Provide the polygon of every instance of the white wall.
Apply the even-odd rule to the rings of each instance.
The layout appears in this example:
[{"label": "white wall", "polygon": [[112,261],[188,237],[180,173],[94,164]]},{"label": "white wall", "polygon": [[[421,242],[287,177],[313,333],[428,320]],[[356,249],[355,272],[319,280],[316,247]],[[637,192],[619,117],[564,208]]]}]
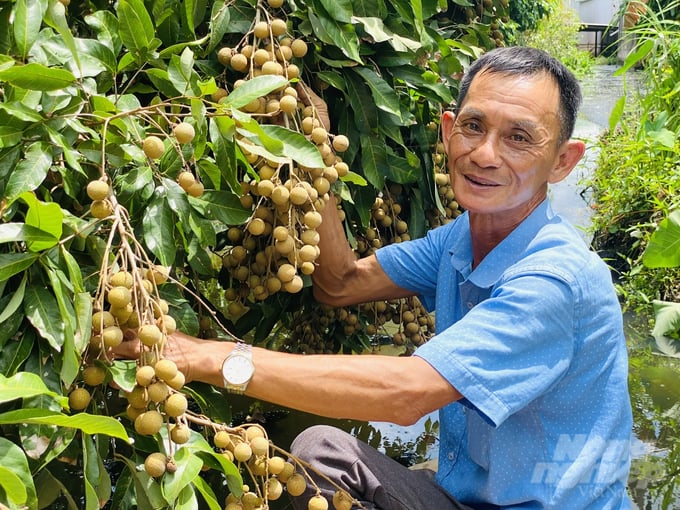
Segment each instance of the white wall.
[{"label": "white wall", "polygon": [[619,7],[623,1],[620,0],[565,0],[565,4],[579,13],[579,17],[582,23],[587,24],[602,24],[607,25],[612,22],[619,11]]}]

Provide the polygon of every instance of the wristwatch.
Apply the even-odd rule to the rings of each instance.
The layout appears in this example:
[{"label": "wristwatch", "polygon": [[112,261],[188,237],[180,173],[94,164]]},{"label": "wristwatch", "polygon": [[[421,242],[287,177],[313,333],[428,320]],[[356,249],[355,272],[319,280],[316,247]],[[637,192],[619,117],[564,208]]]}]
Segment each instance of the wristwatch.
[{"label": "wristwatch", "polygon": [[225,387],[230,393],[243,394],[254,373],[254,365],[252,359],[252,350],[251,345],[240,341],[235,344],[234,349],[224,361],[222,365],[222,373]]}]

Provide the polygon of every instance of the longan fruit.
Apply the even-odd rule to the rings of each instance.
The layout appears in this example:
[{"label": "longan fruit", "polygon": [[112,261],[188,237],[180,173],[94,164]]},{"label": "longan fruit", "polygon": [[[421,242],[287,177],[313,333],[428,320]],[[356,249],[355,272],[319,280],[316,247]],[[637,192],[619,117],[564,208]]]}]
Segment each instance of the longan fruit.
[{"label": "longan fruit", "polygon": [[252,450],[250,446],[247,442],[240,442],[235,446],[233,451],[234,457],[238,461],[243,462],[247,462],[251,458],[253,454]]},{"label": "longan fruit", "polygon": [[314,143],[319,144],[325,143],[328,139],[328,134],[325,128],[319,126],[314,128],[311,133],[311,138]]},{"label": "longan fruit", "polygon": [[316,246],[310,245],[303,245],[298,252],[298,257],[301,262],[312,262],[316,259],[318,255]]},{"label": "longan fruit", "polygon": [[158,344],[162,339],[163,334],[159,328],[154,324],[145,324],[139,328],[138,332],[138,336],[140,340],[145,346],[150,347]]},{"label": "longan fruit", "polygon": [[188,426],[181,424],[176,424],[171,427],[170,432],[170,437],[173,442],[177,444],[184,444],[188,442],[191,436],[191,430]]},{"label": "longan fruit", "polygon": [[136,385],[126,396],[128,403],[132,406],[136,408],[146,408],[149,402],[145,387],[140,385]]},{"label": "longan fruit", "polygon": [[106,375],[106,370],[102,367],[98,365],[90,365],[83,370],[82,375],[83,380],[87,385],[92,386],[97,386],[101,384],[105,381]]},{"label": "longan fruit", "polygon": [[263,456],[267,454],[269,450],[269,440],[262,436],[258,437],[254,437],[250,442],[250,446],[254,455],[259,456]]},{"label": "longan fruit", "polygon": [[218,50],[217,57],[218,61],[225,66],[229,65],[232,57],[234,53],[233,49],[229,47],[223,47]]},{"label": "longan fruit", "polygon": [[260,218],[253,218],[251,222],[248,224],[247,229],[251,234],[257,236],[262,235],[265,231],[266,226],[264,221]]},{"label": "longan fruit", "polygon": [[278,206],[286,206],[290,199],[290,190],[283,185],[278,185],[272,190],[271,197],[272,202]]},{"label": "longan fruit", "polygon": [[189,171],[183,171],[178,174],[177,180],[180,187],[186,191],[188,187],[195,183],[196,179],[193,173]]},{"label": "longan fruit", "polygon": [[118,346],[123,342],[124,335],[120,327],[116,326],[109,326],[104,329],[101,334],[103,343],[105,347],[109,348],[113,348]]},{"label": "longan fruit", "polygon": [[151,268],[147,269],[146,278],[151,281],[155,282],[156,285],[160,285],[168,281],[169,275],[169,268],[161,265],[156,265]]},{"label": "longan fruit", "polygon": [[283,5],[284,1],[285,0],[267,0],[269,7],[274,8],[279,8]]},{"label": "longan fruit", "polygon": [[295,472],[295,465],[290,462],[285,461],[284,464],[283,469],[278,473],[277,478],[283,483],[287,482],[287,481]]},{"label": "longan fruit", "polygon": [[308,503],[308,510],[328,510],[328,502],[323,496],[318,495],[311,497]]},{"label": "longan fruit", "polygon": [[153,367],[148,365],[144,365],[137,368],[135,376],[136,382],[139,386],[146,387],[150,385],[153,381],[155,377],[155,371]]},{"label": "longan fruit", "polygon": [[300,39],[296,39],[291,42],[291,48],[294,56],[298,58],[304,57],[307,53],[308,49],[306,42]]},{"label": "longan fruit", "polygon": [[152,159],[156,159],[160,158],[163,153],[165,149],[163,141],[159,137],[151,135],[144,138],[142,142],[142,149],[146,156]]},{"label": "longan fruit", "polygon": [[98,333],[107,327],[115,325],[115,317],[108,311],[98,311],[93,313],[92,318],[92,327],[94,332]]},{"label": "longan fruit", "polygon": [[195,130],[194,126],[187,122],[180,122],[173,127],[173,133],[178,143],[183,144],[190,143],[194,139],[195,135]]},{"label": "longan fruit", "polygon": [[270,60],[263,64],[261,68],[262,74],[267,75],[273,75],[277,76],[279,75],[283,75],[283,66],[279,62]]},{"label": "longan fruit", "polygon": [[282,111],[288,114],[292,114],[297,111],[298,103],[298,99],[290,95],[284,95],[279,101],[279,106]]},{"label": "longan fruit", "polygon": [[283,484],[276,478],[269,478],[266,483],[266,492],[268,500],[276,500],[280,498],[283,492]]},{"label": "longan fruit", "polygon": [[316,246],[319,243],[320,239],[319,233],[314,229],[309,228],[300,234],[300,240],[305,244]]},{"label": "longan fruit", "polygon": [[307,483],[303,475],[299,473],[294,473],[287,479],[286,484],[286,488],[288,492],[291,496],[296,497],[302,495],[307,487]]},{"label": "longan fruit", "polygon": [[301,291],[304,285],[302,278],[296,274],[291,280],[283,284],[283,288],[286,292],[293,293],[297,293]]},{"label": "longan fruit", "polygon": [[[211,95],[211,100],[216,103],[220,102],[220,101],[228,95],[228,91],[222,87],[218,87]],[[229,63],[225,64],[226,65]]]},{"label": "longan fruit", "polygon": [[280,266],[277,271],[277,276],[280,281],[284,284],[291,281],[294,277],[296,273],[295,267],[290,264],[285,263]]},{"label": "longan fruit", "polygon": [[96,200],[91,203],[90,208],[90,214],[94,217],[98,219],[103,219],[109,217],[113,212],[113,204],[107,199],[102,200]]},{"label": "longan fruit", "polygon": [[126,306],[131,303],[132,299],[132,294],[129,288],[122,286],[117,286],[109,290],[107,294],[107,300],[110,305],[116,307],[122,308]]},{"label": "longan fruit", "polygon": [[268,470],[271,475],[277,475],[282,472],[286,463],[285,459],[279,456],[274,456],[268,459]]},{"label": "longan fruit", "polygon": [[90,199],[94,201],[99,200],[103,200],[107,198],[110,192],[110,188],[108,184],[102,180],[95,180],[88,183],[86,190],[86,192]]},{"label": "longan fruit", "polygon": [[230,435],[227,431],[223,430],[218,430],[213,437],[213,444],[218,448],[223,449],[228,448],[231,443],[231,439]]},{"label": "longan fruit", "polygon": [[175,390],[180,390],[184,386],[185,382],[185,378],[184,374],[179,370],[174,377],[165,381],[169,386]]},{"label": "longan fruit", "polygon": [[304,216],[303,221],[306,227],[310,229],[315,229],[321,225],[322,221],[322,215],[317,211],[311,210],[306,212]]},{"label": "longan fruit", "polygon": [[256,37],[260,39],[266,39],[269,35],[269,24],[265,21],[260,21],[255,24],[253,28],[253,33]]},{"label": "longan fruit", "polygon": [[168,396],[170,391],[166,383],[161,381],[157,381],[150,384],[147,389],[148,393],[149,400],[153,402],[164,402]]},{"label": "longan fruit", "polygon": [[177,328],[175,319],[171,315],[164,314],[163,316],[157,319],[157,326],[168,335],[173,334]]},{"label": "longan fruit", "polygon": [[344,135],[334,135],[332,143],[333,149],[338,152],[345,152],[348,148],[350,143],[348,137]]},{"label": "longan fruit", "polygon": [[135,420],[134,423],[135,430],[142,435],[153,435],[158,433],[163,424],[163,417],[160,412],[153,410],[148,410],[139,415]]},{"label": "longan fruit", "polygon": [[273,19],[270,26],[272,34],[276,37],[285,34],[287,30],[287,25],[285,20],[278,18]]},{"label": "longan fruit", "polygon": [[180,416],[184,414],[188,408],[188,403],[187,399],[185,395],[181,393],[174,393],[169,396],[165,402],[164,407],[166,414],[171,417],[175,418]]},{"label": "longan fruit", "polygon": [[169,359],[162,359],[157,361],[153,367],[154,372],[156,377],[163,380],[167,382],[175,377],[178,372],[177,366],[175,362]]},{"label": "longan fruit", "polygon": [[307,202],[310,197],[308,191],[301,185],[297,185],[290,190],[289,199],[292,204],[297,205],[301,205]]},{"label": "longan fruit", "polygon": [[91,398],[90,392],[84,388],[76,388],[70,392],[68,399],[70,409],[74,411],[81,411],[85,409],[89,405]]},{"label": "longan fruit", "polygon": [[199,181],[197,181],[192,184],[185,190],[187,193],[189,195],[196,198],[202,196],[205,190],[204,185]]},{"label": "longan fruit", "polygon": [[334,493],[332,500],[333,506],[335,510],[351,510],[353,501],[351,496],[347,492],[343,490],[339,490]]},{"label": "longan fruit", "polygon": [[248,58],[242,53],[237,53],[231,57],[229,64],[235,71],[242,72],[246,71],[248,67]]},{"label": "longan fruit", "polygon": [[153,452],[146,457],[144,464],[144,468],[147,474],[153,478],[157,478],[163,475],[166,471],[167,459],[166,455],[160,452]]}]

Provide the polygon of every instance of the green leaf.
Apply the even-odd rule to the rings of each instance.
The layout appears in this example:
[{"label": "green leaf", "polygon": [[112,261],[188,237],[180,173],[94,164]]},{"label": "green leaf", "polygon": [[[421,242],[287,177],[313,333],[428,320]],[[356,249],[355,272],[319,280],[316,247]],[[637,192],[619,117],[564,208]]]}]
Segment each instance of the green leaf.
[{"label": "green leaf", "polygon": [[316,11],[308,11],[309,20],[317,36],[325,35],[326,42],[335,45],[348,58],[358,63],[363,63],[359,51],[359,40],[353,25],[349,23],[340,23],[330,18],[323,15],[323,9],[320,5]]},{"label": "green leaf", "polygon": [[319,0],[328,14],[330,14],[333,19],[343,23],[348,23],[352,20],[353,12],[353,8],[351,0]]},{"label": "green leaf", "polygon": [[14,170],[10,175],[5,190],[5,196],[10,203],[17,199],[23,192],[35,190],[43,182],[52,163],[52,153],[48,145],[42,142],[35,142],[26,149],[24,159],[20,161]]},{"label": "green leaf", "polygon": [[5,81],[16,87],[28,90],[45,91],[52,91],[64,89],[75,83],[76,79],[74,75],[70,72],[62,69],[47,67],[38,63],[31,63],[24,65],[16,65],[6,70],[0,71],[0,81]]},{"label": "green leaf", "polygon": [[10,147],[18,144],[22,139],[23,133],[23,129],[17,127],[11,126],[0,126],[0,148]]},{"label": "green leaf", "polygon": [[28,251],[39,252],[51,248],[56,245],[57,240],[61,238],[63,225],[63,214],[60,205],[54,202],[48,203],[38,200],[33,192],[24,192],[19,198],[29,205],[25,220],[26,225],[34,227],[50,234],[55,238],[51,240],[32,240],[27,242]]},{"label": "green leaf", "polygon": [[39,333],[57,352],[61,352],[65,336],[64,325],[61,319],[55,320],[61,316],[55,296],[45,288],[34,285],[28,287],[24,301],[24,307],[26,316]]},{"label": "green leaf", "polygon": [[653,39],[648,39],[637,46],[636,50],[628,54],[621,68],[618,69],[614,74],[614,76],[620,76],[625,74],[629,70],[635,66],[645,58],[652,50],[655,44]]},{"label": "green leaf", "polygon": [[261,75],[248,80],[244,83],[235,89],[227,96],[223,99],[221,104],[226,108],[238,109],[246,105],[255,99],[264,96],[277,89],[286,85],[288,81],[284,76]]},{"label": "green leaf", "polygon": [[71,416],[44,409],[34,408],[28,408],[7,412],[0,414],[0,424],[34,424],[51,425],[79,430],[87,434],[102,434],[129,442],[130,439],[122,424],[116,419],[108,416],[94,415],[81,412]]},{"label": "green leaf", "polygon": [[0,315],[0,324],[4,322],[18,310],[23,301],[27,279],[28,274],[24,273],[23,277],[18,287],[12,296],[10,301]]},{"label": "green leaf", "polygon": [[172,473],[166,473],[162,483],[163,493],[166,499],[171,503],[175,501],[183,489],[193,482],[200,474],[203,463],[201,459],[197,456],[188,448],[182,448],[175,454],[175,459],[177,466],[176,472]]},{"label": "green leaf", "polygon": [[28,398],[40,395],[47,395],[57,400],[63,408],[68,405],[68,398],[57,394],[47,388],[43,380],[36,374],[28,372],[20,372],[13,376],[8,378],[0,373],[0,403],[8,402],[20,398]]},{"label": "green leaf", "polygon": [[12,26],[14,35],[14,41],[22,61],[26,59],[39,34],[42,21],[43,14],[47,6],[45,2],[33,0],[17,0],[15,6]]},{"label": "green leaf", "polygon": [[386,175],[386,170],[388,166],[384,142],[376,138],[362,134],[361,139],[361,155],[362,167],[365,176],[369,183],[373,185],[377,190],[381,190],[384,185],[384,175]]},{"label": "green leaf", "polygon": [[387,112],[396,116],[400,121],[402,120],[400,102],[399,98],[394,89],[374,71],[366,67],[356,67],[351,70],[361,76],[361,77],[369,87],[374,101],[377,107]]},{"label": "green leaf", "polygon": [[136,383],[135,377],[137,365],[135,360],[115,360],[109,367],[109,371],[112,377],[113,382],[124,391],[129,392],[133,389]]},{"label": "green leaf", "polygon": [[183,51],[182,56],[172,55],[168,68],[168,78],[179,93],[181,95],[186,95],[190,89],[193,67],[193,53],[188,47]]},{"label": "green leaf", "polygon": [[216,191],[206,190],[200,198],[190,198],[190,203],[206,217],[210,219],[215,219],[226,225],[240,225],[246,222],[250,216],[251,211],[244,209],[240,202],[238,195],[234,193],[226,191]]},{"label": "green leaf", "polygon": [[8,254],[0,254],[0,282],[7,280],[12,276],[26,269],[32,265],[38,257],[38,254],[26,253],[12,253]]},{"label": "green leaf", "polygon": [[642,261],[645,266],[653,268],[666,267],[680,267],[680,208],[670,213],[668,217],[661,221],[656,231],[652,234],[643,254]]},{"label": "green leaf", "polygon": [[52,243],[52,247],[59,241],[53,234],[36,227],[22,223],[6,223],[0,225],[0,243],[17,242],[29,242]]},{"label": "green leaf", "polygon": [[9,502],[13,504],[23,505],[26,501],[27,497],[27,491],[20,477],[15,474],[9,469],[0,465],[0,484]]},{"label": "green leaf", "polygon": [[362,133],[369,133],[374,131],[377,127],[377,110],[375,104],[370,97],[370,93],[366,84],[359,76],[354,73],[348,73],[345,75],[346,81],[347,93],[350,105],[354,113],[356,128]]},{"label": "green leaf", "polygon": [[149,249],[158,259],[161,264],[168,266],[173,265],[176,254],[176,248],[174,235],[175,227],[174,229],[175,216],[165,197],[157,194],[149,204],[144,213],[143,222],[143,233],[145,242]]},{"label": "green leaf", "polygon": [[230,11],[226,2],[214,2],[212,8],[209,26],[210,30],[210,40],[208,46],[208,51],[211,51],[221,43],[223,37],[229,29],[230,17]]},{"label": "green leaf", "polygon": [[292,159],[303,166],[311,168],[323,168],[325,165],[322,157],[316,145],[309,141],[305,136],[298,132],[276,125],[262,125],[262,130],[270,136],[282,142],[283,146],[280,153],[275,154]]},{"label": "green leaf", "polygon": [[120,0],[118,4],[117,11],[120,25],[119,32],[123,44],[132,52],[138,52],[142,54],[151,47],[155,34],[153,22],[142,0]]},{"label": "green leaf", "polygon": [[[0,471],[0,484],[5,493],[17,507],[36,508],[38,500],[32,474],[30,470],[26,456],[22,449],[11,441],[3,437],[0,437],[0,457],[2,460],[2,471]],[[23,489],[23,490],[15,486],[17,478]]]},{"label": "green leaf", "polygon": [[622,95],[616,102],[611,112],[609,119],[609,128],[612,133],[620,121],[623,115],[625,107],[626,101],[626,95]]},{"label": "green leaf", "polygon": [[195,488],[201,495],[208,506],[209,510],[222,510],[223,507],[218,500],[214,492],[208,483],[204,479],[200,477],[196,477],[192,482]]},{"label": "green leaf", "polygon": [[50,1],[46,12],[44,18],[45,23],[55,29],[61,37],[61,43],[69,50],[75,66],[78,71],[78,76],[83,77],[80,55],[75,43],[75,39],[66,19],[66,10],[63,5],[57,5],[62,2]]}]

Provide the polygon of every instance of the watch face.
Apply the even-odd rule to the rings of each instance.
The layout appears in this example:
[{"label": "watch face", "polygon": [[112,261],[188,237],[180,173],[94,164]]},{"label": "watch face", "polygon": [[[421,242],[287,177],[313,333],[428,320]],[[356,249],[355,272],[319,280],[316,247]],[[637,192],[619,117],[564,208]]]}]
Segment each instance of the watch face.
[{"label": "watch face", "polygon": [[254,368],[252,361],[245,356],[237,355],[235,356],[230,356],[225,362],[223,366],[223,378],[231,384],[236,385],[244,384],[249,381],[253,374]]}]

